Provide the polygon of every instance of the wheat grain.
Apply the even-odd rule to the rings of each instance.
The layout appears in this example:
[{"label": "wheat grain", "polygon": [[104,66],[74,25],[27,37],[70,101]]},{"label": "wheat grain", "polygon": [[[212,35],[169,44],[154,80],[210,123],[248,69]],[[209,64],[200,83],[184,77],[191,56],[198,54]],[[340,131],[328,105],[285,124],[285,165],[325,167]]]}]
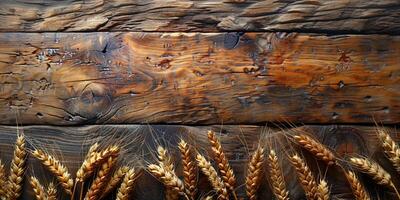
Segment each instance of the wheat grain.
[{"label": "wheat grain", "polygon": [[47,198],[44,188],[40,183],[36,177],[32,176],[31,176],[30,180],[30,184],[34,192],[36,200],[47,200]]},{"label": "wheat grain", "polygon": [[283,172],[279,164],[278,158],[274,150],[270,150],[270,152],[268,156],[268,162],[271,182],[272,186],[272,190],[277,200],[289,200],[289,192],[287,191],[283,175]]},{"label": "wheat grain", "polygon": [[54,174],[59,182],[66,193],[70,195],[72,194],[72,190],[74,183],[68,170],[65,166],[61,164],[59,160],[41,150],[35,149],[32,153],[32,155],[36,158],[41,161],[41,162],[48,170]]},{"label": "wheat grain", "polygon": [[229,200],[229,196],[227,191],[226,186],[219,176],[218,175],[216,171],[209,161],[207,161],[205,157],[199,154],[198,154],[196,158],[197,162],[198,165],[201,170],[208,178],[210,182],[213,187],[218,193],[219,194],[218,199],[221,200]]},{"label": "wheat grain", "polygon": [[48,186],[47,191],[46,190],[48,198],[47,200],[56,200],[57,198],[57,190],[54,184],[52,183],[51,182]]},{"label": "wheat grain", "polygon": [[290,159],[296,170],[301,185],[305,192],[306,196],[308,200],[313,200],[318,199],[318,193],[317,195],[318,188],[317,184],[313,175],[311,171],[307,165],[303,160],[301,157],[296,154],[295,154]]},{"label": "wheat grain", "polygon": [[92,152],[89,157],[85,159],[81,166],[78,170],[76,174],[76,178],[77,182],[83,182],[83,181],[94,173],[95,169],[105,161],[109,159],[109,157],[117,157],[119,153],[119,147],[114,145],[109,147],[108,147],[102,151],[98,152]]},{"label": "wheat grain", "polygon": [[124,178],[118,191],[116,200],[128,200],[130,194],[133,189],[135,180],[135,173],[134,169],[129,169],[126,173]]},{"label": "wheat grain", "polygon": [[21,195],[23,179],[24,176],[26,157],[25,138],[23,134],[19,134],[16,141],[15,146],[13,158],[11,164],[10,174],[8,182],[8,190],[7,192],[8,200],[14,200],[16,199]]},{"label": "wheat grain", "polygon": [[246,193],[250,200],[254,200],[258,199],[256,194],[259,187],[261,181],[262,167],[264,160],[264,149],[260,147],[258,147],[252,156],[248,165],[248,167],[246,179]]},{"label": "wheat grain", "polygon": [[378,163],[362,158],[358,158],[352,157],[354,158],[350,158],[350,162],[362,172],[367,174],[380,185],[389,186],[391,186],[391,178],[390,174],[383,169]]},{"label": "wheat grain", "polygon": [[329,198],[330,194],[328,185],[326,181],[322,179],[321,179],[318,185],[318,200],[329,200]]},{"label": "wheat grain", "polygon": [[148,167],[149,172],[150,172],[164,184],[167,188],[171,189],[176,192],[182,195],[185,195],[184,190],[184,186],[182,182],[177,176],[174,172],[167,169],[162,165],[160,165],[150,164]]},{"label": "wheat grain", "polygon": [[110,192],[116,188],[118,184],[120,184],[123,179],[125,175],[130,169],[130,168],[126,166],[123,166],[118,169],[118,170],[114,172],[113,176],[111,177],[109,182],[108,182],[106,187],[103,192],[102,195],[101,199],[108,195]]},{"label": "wheat grain", "polygon": [[301,135],[295,135],[294,137],[299,144],[304,148],[310,152],[317,158],[325,162],[329,165],[332,165],[336,163],[336,159],[334,153],[326,147],[319,142],[309,136],[304,134],[299,134]]},{"label": "wheat grain", "polygon": [[235,189],[236,179],[234,175],[233,171],[222,149],[222,147],[214,132],[210,130],[209,132],[208,130],[208,138],[210,143],[212,147],[212,150],[214,154],[214,158],[216,162],[223,181],[226,186],[230,191],[234,192]]},{"label": "wheat grain", "polygon": [[195,165],[192,160],[191,153],[190,149],[187,143],[183,140],[181,140],[178,145],[179,148],[181,153],[183,169],[184,181],[185,191],[188,197],[193,200],[195,199],[196,191],[196,172]]},{"label": "wheat grain", "polygon": [[106,181],[110,173],[110,172],[116,161],[116,158],[111,156],[109,156],[107,161],[102,164],[101,167],[97,173],[96,177],[92,183],[85,197],[85,200],[97,200],[99,197],[101,193],[101,191],[104,187],[106,183]]},{"label": "wheat grain", "polygon": [[1,159],[0,161],[0,199],[2,199],[6,197],[7,193],[7,186],[6,173],[4,163],[3,165]]},{"label": "wheat grain", "polygon": [[379,129],[378,132],[378,134],[380,138],[382,143],[381,144],[384,151],[390,161],[395,168],[398,173],[400,173],[400,148],[397,144],[390,136],[385,129]]},{"label": "wheat grain", "polygon": [[355,200],[369,200],[371,199],[365,189],[360,182],[356,176],[352,171],[347,171],[349,172],[345,172],[345,175],[352,189]]}]

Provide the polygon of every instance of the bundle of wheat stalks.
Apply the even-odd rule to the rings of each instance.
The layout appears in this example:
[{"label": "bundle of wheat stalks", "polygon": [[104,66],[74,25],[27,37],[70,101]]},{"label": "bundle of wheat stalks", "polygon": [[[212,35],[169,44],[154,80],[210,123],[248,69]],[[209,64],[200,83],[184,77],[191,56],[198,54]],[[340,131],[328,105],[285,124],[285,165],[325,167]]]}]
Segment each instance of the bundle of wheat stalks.
[{"label": "bundle of wheat stalks", "polygon": [[[124,200],[131,199],[138,175],[131,166],[117,166],[121,148],[117,145],[110,145],[100,150],[98,143],[93,144],[89,149],[80,167],[75,174],[74,178],[66,166],[54,156],[49,154],[43,149],[27,149],[24,134],[18,134],[15,145],[14,155],[10,165],[10,172],[6,172],[5,165],[0,162],[0,199],[13,200],[20,198],[26,169],[26,160],[28,155],[32,156],[41,162],[46,169],[55,177],[57,183],[42,184],[35,176],[30,176],[28,180],[36,199],[40,200],[61,198],[86,200],[110,199],[112,195],[116,200]],[[210,144],[211,158],[198,152],[194,147],[182,139],[178,144],[182,168],[182,177],[177,175],[172,157],[166,149],[161,146],[157,147],[157,163],[148,165],[145,169],[163,184],[165,199],[170,200],[185,199],[189,200],[202,199],[236,200],[245,198],[237,194],[238,181],[218,138],[213,131],[209,131],[207,135]],[[375,183],[386,187],[391,190],[400,198],[397,188],[388,172],[375,161],[361,157],[351,157],[346,160],[339,159],[336,153],[311,136],[305,133],[298,133],[290,136],[296,144],[324,163],[328,166],[337,166],[343,169],[343,176],[347,179],[356,200],[362,200],[371,199],[370,195],[357,176],[357,171],[370,177]],[[277,150],[260,142],[258,146],[249,158],[246,175],[244,183],[247,199],[256,200],[259,188],[262,182],[267,179],[275,198],[279,200],[289,200],[291,196],[286,183],[279,157],[285,154],[279,154]],[[326,200],[331,199],[329,182],[322,176],[316,176],[300,153],[293,151],[286,155],[297,175],[299,185],[303,188],[305,197],[309,200]],[[385,129],[378,129],[377,133],[383,150],[396,171],[400,174],[400,148]],[[203,195],[198,190],[198,172],[205,175],[214,191]],[[263,174],[265,168],[269,177]],[[353,167],[346,167],[348,163]],[[57,187],[63,189],[58,191]]]}]

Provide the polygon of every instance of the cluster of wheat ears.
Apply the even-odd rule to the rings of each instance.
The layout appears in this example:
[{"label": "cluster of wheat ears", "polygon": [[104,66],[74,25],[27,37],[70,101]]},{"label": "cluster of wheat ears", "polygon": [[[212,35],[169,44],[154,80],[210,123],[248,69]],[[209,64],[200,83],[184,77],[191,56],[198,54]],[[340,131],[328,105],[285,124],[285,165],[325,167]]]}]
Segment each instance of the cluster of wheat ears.
[{"label": "cluster of wheat ears", "polygon": [[[29,182],[37,200],[51,199],[57,199],[61,193],[72,199],[88,200],[109,199],[111,193],[116,192],[116,200],[130,200],[139,173],[135,173],[134,168],[127,166],[115,166],[121,148],[117,145],[111,145],[101,150],[98,143],[93,144],[89,149],[82,164],[73,178],[66,166],[58,159],[41,149],[27,150],[24,134],[18,134],[9,173],[7,173],[4,164],[0,163],[0,199],[15,200],[21,196],[24,179],[26,160],[29,154],[41,162],[46,169],[55,177],[58,183],[51,183],[45,186],[34,176],[29,177]],[[183,140],[179,142],[178,146],[181,156],[183,174],[180,178],[175,171],[175,164],[167,150],[159,145],[157,149],[157,163],[148,165],[144,168],[163,184],[165,188],[164,192],[166,200],[183,199],[191,200],[202,199],[236,200],[240,199],[236,193],[237,183],[234,171],[230,165],[219,140],[213,131],[209,131],[207,135],[212,151],[212,160],[208,160],[205,156],[197,152],[194,147]],[[354,167],[344,167],[333,151],[308,134],[301,133],[290,136],[298,145],[329,166],[338,166],[343,170],[343,174],[347,179],[356,200],[367,200],[371,199],[370,195],[358,178],[356,171],[367,175],[378,184],[387,187],[395,193],[400,200],[400,195],[388,172],[375,161],[361,157],[351,157],[346,160]],[[264,167],[268,170],[270,186],[275,198],[279,200],[289,200],[290,195],[286,185],[283,170],[276,152],[272,147],[267,148],[260,144],[249,158],[245,182],[246,197],[251,200],[255,200],[262,180]],[[287,155],[297,174],[298,180],[308,200],[330,200],[330,185],[324,178],[317,179],[301,155],[295,152]],[[376,133],[379,137],[381,146],[387,157],[398,173],[400,173],[400,147],[390,136],[385,129],[378,129]],[[198,197],[197,185],[198,171],[204,174],[208,179],[214,191],[213,195]],[[90,177],[90,186],[83,187]],[[62,188],[62,191],[57,191],[57,188]]]}]

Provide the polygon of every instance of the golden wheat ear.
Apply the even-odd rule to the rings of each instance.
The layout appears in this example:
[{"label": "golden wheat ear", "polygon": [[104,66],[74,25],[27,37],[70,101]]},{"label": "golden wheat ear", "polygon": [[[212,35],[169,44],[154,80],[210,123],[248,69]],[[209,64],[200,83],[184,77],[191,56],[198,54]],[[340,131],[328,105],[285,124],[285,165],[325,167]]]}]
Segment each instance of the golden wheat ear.
[{"label": "golden wheat ear", "polygon": [[385,153],[398,173],[400,173],[400,148],[398,144],[391,138],[388,132],[384,129],[378,129],[378,135],[381,141],[381,145]]},{"label": "golden wheat ear", "polygon": [[336,157],[334,153],[324,145],[319,142],[311,137],[305,134],[298,134],[300,135],[295,135],[294,138],[298,144],[300,144],[302,148],[306,149],[308,151],[313,154],[316,158],[325,162],[326,164],[331,165],[336,164]]},{"label": "golden wheat ear", "polygon": [[313,200],[318,199],[318,187],[314,176],[309,168],[305,162],[299,155],[295,154],[291,156],[290,160],[294,167],[297,173],[299,181],[301,185],[305,192],[306,196],[308,200]]},{"label": "golden wheat ear", "polygon": [[71,195],[74,182],[67,168],[63,165],[62,165],[60,161],[54,157],[48,154],[41,150],[37,149],[32,152],[32,154],[36,159],[40,160],[43,165],[56,177],[58,181],[61,185],[65,192],[69,195]]},{"label": "golden wheat ear", "polygon": [[233,194],[236,200],[236,195],[234,191],[235,191],[236,179],[233,171],[223,150],[220,142],[213,131],[209,130],[207,136],[208,134],[208,139],[211,145],[214,156],[214,159],[218,167],[223,181],[226,186]]},{"label": "golden wheat ear", "polygon": [[279,164],[278,158],[274,150],[270,150],[270,152],[268,156],[268,162],[270,178],[271,183],[272,187],[272,190],[277,200],[289,200],[289,193],[287,189],[286,190],[286,186],[283,175],[283,171],[280,165]]},{"label": "golden wheat ear", "polygon": [[85,197],[85,200],[96,200],[100,197],[101,193],[104,188],[107,181],[107,179],[110,174],[112,168],[115,164],[116,162],[116,158],[114,157],[108,157],[108,160],[102,164],[100,169],[98,170],[97,174],[88,191]]},{"label": "golden wheat ear", "polygon": [[43,186],[40,183],[36,177],[32,176],[30,179],[30,184],[33,190],[35,195],[35,199],[38,200],[47,200],[47,196]]},{"label": "golden wheat ear", "polygon": [[318,196],[319,196],[318,200],[329,200],[330,198],[329,199],[330,195],[330,192],[329,187],[327,183],[324,179],[321,179],[318,185]]},{"label": "golden wheat ear", "polygon": [[353,194],[355,198],[355,200],[369,200],[371,199],[368,193],[365,189],[364,187],[358,179],[354,172],[350,171],[344,172],[353,192]]},{"label": "golden wheat ear", "polygon": [[10,175],[9,177],[7,189],[8,189],[7,194],[8,198],[6,199],[12,200],[19,199],[17,198],[21,195],[22,189],[22,185],[24,177],[25,167],[26,158],[25,137],[23,134],[19,134],[16,141],[15,146],[13,158],[11,164]]},{"label": "golden wheat ear", "polygon": [[131,169],[129,169],[126,173],[119,189],[118,190],[117,196],[116,200],[128,200],[131,192],[132,192],[135,182],[135,172],[133,168]]},{"label": "golden wheat ear", "polygon": [[159,180],[168,188],[182,195],[185,195],[184,190],[184,186],[182,182],[173,171],[168,170],[163,167],[163,165],[160,165],[150,164],[148,167],[149,172],[151,173]]},{"label": "golden wheat ear", "polygon": [[1,159],[0,162],[0,199],[5,199],[7,194],[7,188],[8,184],[7,186],[6,172],[4,164],[3,165]]},{"label": "golden wheat ear", "polygon": [[354,157],[350,158],[350,163],[363,173],[368,174],[377,184],[381,185],[386,186],[393,189],[396,193],[399,199],[400,199],[400,195],[396,187],[392,181],[391,176],[390,174],[377,163],[364,158],[359,158]]},{"label": "golden wheat ear", "polygon": [[188,144],[183,140],[181,140],[178,145],[179,149],[181,153],[183,170],[185,192],[188,197],[192,200],[194,200],[196,195],[196,173],[197,175],[195,164],[192,160],[192,154]]},{"label": "golden wheat ear", "polygon": [[126,166],[123,166],[114,172],[114,173],[107,184],[106,188],[104,190],[100,199],[102,199],[112,192],[113,190],[117,188],[118,184],[120,184],[122,181],[125,175],[130,169],[130,168]]},{"label": "golden wheat ear", "polygon": [[210,182],[213,187],[217,192],[219,194],[218,199],[221,200],[229,200],[229,197],[228,192],[224,183],[218,175],[215,169],[211,164],[209,161],[207,161],[205,157],[200,154],[198,154],[196,158],[197,162],[198,165],[201,170],[208,178]]},{"label": "golden wheat ear", "polygon": [[79,182],[83,182],[94,173],[95,169],[99,166],[105,162],[111,157],[116,158],[119,154],[120,150],[118,146],[112,145],[114,146],[110,146],[103,150],[99,152],[95,152],[94,148],[95,149],[97,149],[97,145],[96,148],[91,147],[89,151],[87,156],[78,170],[76,174],[76,181]]},{"label": "golden wheat ear", "polygon": [[253,154],[250,159],[247,172],[246,181],[245,186],[246,184],[246,191],[247,195],[250,200],[256,200],[257,198],[257,191],[259,187],[261,182],[262,172],[262,168],[264,161],[264,150],[262,147],[258,147]]},{"label": "golden wheat ear", "polygon": [[57,190],[54,184],[52,183],[51,182],[48,186],[46,193],[47,193],[48,199],[46,200],[56,200],[57,198]]}]

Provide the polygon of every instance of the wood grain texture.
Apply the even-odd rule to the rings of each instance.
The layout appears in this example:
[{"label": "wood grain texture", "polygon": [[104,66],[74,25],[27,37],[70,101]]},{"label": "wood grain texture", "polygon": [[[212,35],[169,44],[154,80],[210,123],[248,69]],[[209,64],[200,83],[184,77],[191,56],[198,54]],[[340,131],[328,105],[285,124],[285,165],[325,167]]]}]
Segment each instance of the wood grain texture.
[{"label": "wood grain texture", "polygon": [[88,0],[84,1],[70,0],[65,1],[43,0],[26,0],[22,1],[2,0],[0,4],[0,31],[23,32],[66,31],[194,31],[287,31],[310,32],[349,33],[377,33],[400,34],[400,2],[396,0],[376,0],[372,1],[356,0],[332,0],[328,1],[320,0],[227,0],[220,1],[212,0],[200,0],[196,1],[186,0],[143,0],[139,1],[127,0]]},{"label": "wood grain texture", "polygon": [[373,119],[388,123],[400,123],[400,37],[394,36],[372,35],[367,36],[353,35],[332,36],[307,34],[265,33],[62,33],[2,33],[0,37],[0,124],[13,124],[17,121],[23,124],[51,124],[66,125],[70,124],[141,123],[218,124],[242,123],[246,124],[263,123],[267,121],[290,121],[294,123],[372,123]]},{"label": "wood grain texture", "polygon": [[[292,199],[296,200],[304,198],[302,190],[297,181],[295,173],[285,156],[286,153],[291,153],[291,149],[296,149],[296,145],[285,143],[286,139],[282,134],[293,134],[300,131],[312,134],[319,140],[337,153],[341,157],[350,154],[360,154],[376,160],[393,175],[395,184],[400,184],[399,177],[395,176],[396,172],[377,145],[378,140],[374,127],[362,126],[306,126],[287,129],[283,131],[271,129],[269,130],[264,127],[243,125],[209,126],[152,125],[94,125],[90,126],[65,127],[47,126],[30,126],[19,128],[26,136],[28,143],[28,148],[38,147],[43,148],[56,157],[60,158],[73,174],[77,169],[82,161],[90,145],[97,141],[103,146],[115,142],[122,146],[123,152],[121,165],[127,162],[138,170],[149,163],[154,163],[156,146],[160,144],[168,149],[173,156],[178,175],[182,176],[182,167],[179,158],[179,151],[177,147],[180,138],[184,138],[187,142],[205,155],[212,155],[207,137],[207,131],[211,129],[215,131],[220,139],[224,150],[235,173],[238,181],[238,193],[242,198],[245,193],[244,182],[248,156],[257,147],[259,139],[269,147],[273,147],[277,152],[284,170],[288,188]],[[163,187],[146,172],[139,178],[132,199],[162,200]],[[330,166],[326,179],[331,187],[331,194],[342,199],[352,199],[350,190],[340,169]],[[12,126],[0,126],[0,157],[7,166],[12,157],[13,145],[16,136],[17,128]],[[27,176],[36,175],[44,185],[54,180],[38,161],[29,155],[27,166]],[[324,172],[326,166],[321,162],[316,163],[314,159],[306,152],[302,154],[308,158],[308,162],[317,177],[318,171]],[[272,199],[267,179],[263,177],[259,195],[260,199]],[[366,184],[372,194],[379,191],[382,199],[391,199],[387,190],[377,190],[375,184]],[[198,190],[204,192],[211,190],[206,177],[200,176]],[[26,184],[24,191],[24,199],[31,199],[33,193]],[[393,130],[392,135],[395,141],[400,142],[400,135]],[[371,181],[363,177],[364,184]]]}]

